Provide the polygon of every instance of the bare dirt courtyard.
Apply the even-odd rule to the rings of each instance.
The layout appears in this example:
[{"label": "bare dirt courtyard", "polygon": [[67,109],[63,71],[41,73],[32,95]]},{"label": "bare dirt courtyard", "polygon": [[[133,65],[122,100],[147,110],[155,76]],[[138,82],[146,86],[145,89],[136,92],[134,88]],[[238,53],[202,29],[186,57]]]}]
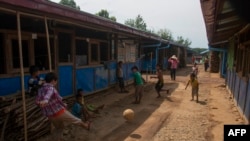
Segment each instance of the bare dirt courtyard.
[{"label": "bare dirt courtyard", "polygon": [[[243,120],[234,105],[233,101],[224,84],[225,80],[219,77],[219,74],[211,74],[208,72],[204,72],[203,65],[199,65],[200,72],[198,76],[198,81],[200,82],[199,97],[199,102],[194,101],[190,101],[191,97],[191,89],[190,85],[185,91],[185,86],[189,78],[189,74],[191,71],[190,64],[188,67],[178,70],[176,81],[170,81],[169,71],[165,72],[164,78],[166,82],[164,88],[171,88],[170,94],[162,93],[162,98],[156,98],[157,95],[154,89],[154,85],[157,79],[149,79],[149,75],[144,91],[144,95],[141,104],[130,104],[134,99],[134,90],[133,86],[128,86],[130,93],[124,94],[118,93],[118,88],[111,89],[93,96],[87,98],[88,102],[96,105],[105,104],[104,109],[100,111],[96,118],[93,118],[93,122],[90,131],[87,131],[81,128],[72,125],[67,127],[64,132],[64,140],[67,141],[223,141],[223,124],[244,124]],[[129,122],[124,119],[122,115],[123,111],[128,108],[133,109],[135,113],[135,117],[134,120]],[[49,136],[46,136],[38,141],[50,141]],[[146,78],[145,73],[142,77]]]}]

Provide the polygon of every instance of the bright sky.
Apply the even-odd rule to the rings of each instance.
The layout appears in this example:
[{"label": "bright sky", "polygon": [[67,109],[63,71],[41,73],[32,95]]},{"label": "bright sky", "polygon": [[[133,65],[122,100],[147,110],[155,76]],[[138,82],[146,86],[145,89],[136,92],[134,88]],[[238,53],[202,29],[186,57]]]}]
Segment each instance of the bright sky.
[{"label": "bright sky", "polygon": [[[89,13],[94,14],[98,12],[102,9],[108,10],[110,16],[115,16],[118,22],[124,24],[124,21],[128,19],[134,19],[139,14],[142,16],[147,25],[147,28],[156,31],[160,29],[166,28],[172,32],[175,40],[177,36],[182,36],[192,41],[191,47],[196,47],[207,48],[208,41],[207,40],[205,26],[204,21],[201,10],[200,4],[200,0],[75,0],[76,4],[80,6],[81,10]],[[55,2],[59,2],[61,0],[50,0]]]}]

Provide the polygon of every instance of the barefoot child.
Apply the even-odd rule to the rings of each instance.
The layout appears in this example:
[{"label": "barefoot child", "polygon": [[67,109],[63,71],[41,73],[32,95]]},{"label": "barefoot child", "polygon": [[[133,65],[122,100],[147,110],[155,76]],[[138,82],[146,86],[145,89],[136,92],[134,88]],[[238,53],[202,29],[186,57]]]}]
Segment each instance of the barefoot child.
[{"label": "barefoot child", "polygon": [[131,69],[133,73],[135,88],[135,102],[134,100],[133,104],[140,104],[142,96],[144,84],[145,83],[141,75],[138,70],[138,67],[137,66],[133,66],[135,67],[131,67],[133,68]]},{"label": "barefoot child", "polygon": [[119,83],[120,91],[121,89],[120,93],[126,93],[130,92],[125,89],[123,74],[123,67],[122,69],[123,62],[121,61],[118,62],[117,73],[116,71],[117,75],[117,78]]},{"label": "barefoot child", "polygon": [[62,98],[59,94],[55,87],[57,83],[57,76],[55,73],[51,72],[47,74],[46,73],[45,79],[46,83],[38,90],[38,93],[36,97],[36,104],[40,107],[42,112],[49,120],[54,126],[55,128],[54,134],[53,134],[55,138],[54,140],[62,140],[63,131],[64,127],[64,122],[66,122],[81,126],[82,127],[89,130],[90,126],[90,123],[84,122],[80,119],[74,116],[67,110],[66,105],[67,104],[63,103]]},{"label": "barefoot child", "polygon": [[71,111],[73,115],[81,119],[83,119],[83,121],[89,121],[89,120],[91,116],[88,112],[85,105],[83,104],[82,103],[82,97],[84,97],[80,94],[77,94],[76,97],[76,101],[72,107],[72,110]]},{"label": "barefoot child", "polygon": [[191,98],[192,102],[194,100],[194,96],[196,96],[196,102],[198,102],[198,96],[199,84],[197,80],[196,78],[195,80],[195,74],[193,73],[190,74],[190,79],[187,84],[185,88],[186,91],[186,89],[190,83],[192,87],[192,100]]},{"label": "barefoot child", "polygon": [[81,104],[85,107],[87,114],[89,114],[88,111],[90,111],[98,114],[100,109],[103,109],[104,108],[104,104],[97,106],[96,106],[92,104],[85,103],[84,96],[84,94],[83,89],[78,89],[77,91],[77,95],[81,95]]},{"label": "barefoot child", "polygon": [[159,64],[156,65],[157,72],[157,76],[152,76],[149,78],[157,78],[158,80],[155,86],[155,90],[156,90],[158,95],[157,98],[161,97],[160,91],[166,91],[168,94],[169,90],[167,89],[162,89],[164,85],[164,81],[162,72],[161,67],[161,65]]}]

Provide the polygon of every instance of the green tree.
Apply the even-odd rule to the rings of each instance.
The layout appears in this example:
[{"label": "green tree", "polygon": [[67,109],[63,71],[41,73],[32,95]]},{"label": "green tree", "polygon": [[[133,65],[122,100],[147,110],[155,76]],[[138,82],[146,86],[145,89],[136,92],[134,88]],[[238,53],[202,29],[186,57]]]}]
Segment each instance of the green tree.
[{"label": "green tree", "polygon": [[116,21],[116,17],[112,16],[110,18],[109,13],[107,10],[103,9],[97,13],[95,14],[98,16],[103,17],[109,19],[113,21]]},{"label": "green tree", "polygon": [[181,36],[177,36],[177,38],[176,42],[183,45],[187,47],[191,45],[192,43],[193,42],[188,39],[189,38],[185,39]]},{"label": "green tree", "polygon": [[129,19],[125,21],[125,25],[127,25],[132,27],[136,27],[135,24],[135,20],[133,19]]},{"label": "green tree", "polygon": [[139,15],[134,19],[129,19],[125,21],[125,25],[126,25],[137,28],[138,29],[145,31],[147,31],[147,25],[144,20],[142,16],[140,15]]},{"label": "green tree", "polygon": [[73,0],[61,0],[59,3],[63,5],[65,5],[76,9],[80,10],[80,6],[77,6],[76,2]]},{"label": "green tree", "polygon": [[199,54],[204,51],[208,49],[205,48],[191,48],[191,50],[192,50]]},{"label": "green tree", "polygon": [[192,44],[192,40],[191,42],[188,38],[186,40],[185,38],[184,45],[184,46],[188,47],[189,46]]},{"label": "green tree", "polygon": [[161,29],[156,33],[163,39],[164,39],[172,41],[174,40],[173,36],[171,31],[167,29]]},{"label": "green tree", "polygon": [[108,19],[111,19],[112,21],[116,21],[116,17],[112,16]]}]

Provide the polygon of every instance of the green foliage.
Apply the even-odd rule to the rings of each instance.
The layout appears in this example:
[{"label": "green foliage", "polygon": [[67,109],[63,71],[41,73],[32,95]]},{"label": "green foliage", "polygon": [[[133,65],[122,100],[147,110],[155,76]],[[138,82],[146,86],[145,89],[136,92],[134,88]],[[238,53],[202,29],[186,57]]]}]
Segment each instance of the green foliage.
[{"label": "green foliage", "polygon": [[188,38],[185,39],[181,36],[177,36],[177,38],[176,42],[183,45],[187,47],[191,45],[192,44],[192,40],[191,42]]},{"label": "green foliage", "polygon": [[135,27],[135,20],[133,19],[129,19],[125,21],[125,25],[132,26],[130,27]]},{"label": "green foliage", "polygon": [[116,21],[116,17],[112,16],[109,18],[113,21]]},{"label": "green foliage", "polygon": [[73,0],[61,0],[59,3],[63,5],[65,5],[76,9],[80,10],[80,6],[77,6],[75,1]]},{"label": "green foliage", "polygon": [[192,50],[196,52],[198,54],[199,54],[204,51],[208,49],[204,48],[192,48]]},{"label": "green foliage", "polygon": [[228,50],[227,63],[228,69],[232,70],[234,66],[234,46],[235,42],[234,39],[230,39],[232,40],[229,40],[229,46]]},{"label": "green foliage", "polygon": [[167,29],[161,29],[156,33],[163,39],[164,39],[172,41],[174,40],[173,37],[173,36],[171,31]]},{"label": "green foliage", "polygon": [[149,31],[147,29],[147,25],[143,19],[144,18],[140,15],[139,15],[134,19],[129,19],[125,21],[125,25],[126,25],[139,29],[145,31]]},{"label": "green foliage", "polygon": [[97,13],[95,14],[98,16],[109,19],[113,21],[116,21],[116,17],[112,16],[110,18],[109,13],[107,10],[103,9]]}]

